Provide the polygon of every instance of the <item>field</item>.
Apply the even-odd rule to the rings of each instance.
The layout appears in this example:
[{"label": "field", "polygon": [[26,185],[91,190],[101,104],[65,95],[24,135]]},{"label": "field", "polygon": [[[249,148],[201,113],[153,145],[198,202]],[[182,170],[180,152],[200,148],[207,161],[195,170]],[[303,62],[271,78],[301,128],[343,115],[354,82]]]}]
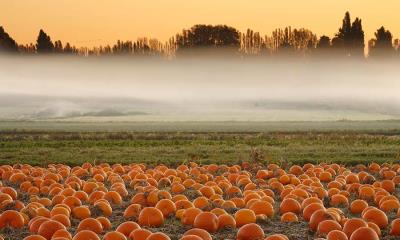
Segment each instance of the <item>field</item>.
[{"label": "field", "polygon": [[50,163],[63,163],[75,166],[85,162],[98,163],[104,162],[111,163],[140,163],[155,164],[160,162],[172,165],[177,165],[184,162],[191,161],[206,163],[233,164],[252,159],[263,162],[281,162],[302,164],[308,162],[316,163],[321,162],[332,162],[350,164],[373,162],[392,162],[399,161],[400,147],[399,123],[395,121],[369,122],[343,122],[253,122],[215,122],[199,122],[165,123],[149,122],[116,123],[32,122],[3,122],[0,126],[0,164],[23,163],[45,166]]},{"label": "field", "polygon": [[349,121],[327,122],[123,122],[116,123],[98,122],[4,122],[0,123],[0,239],[49,240],[138,240],[202,240],[218,239],[281,240],[319,239],[334,240],[391,240],[400,237],[400,130],[398,121],[353,122]]}]

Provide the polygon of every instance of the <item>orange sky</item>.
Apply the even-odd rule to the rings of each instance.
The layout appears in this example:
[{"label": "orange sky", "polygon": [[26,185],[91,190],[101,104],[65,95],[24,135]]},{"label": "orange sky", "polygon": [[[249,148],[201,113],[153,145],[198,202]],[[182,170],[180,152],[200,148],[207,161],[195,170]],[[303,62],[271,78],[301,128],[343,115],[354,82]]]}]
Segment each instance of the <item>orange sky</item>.
[{"label": "orange sky", "polygon": [[276,27],[292,26],[309,28],[319,35],[325,34],[331,36],[337,31],[346,10],[350,11],[353,18],[357,16],[362,18],[367,39],[372,37],[374,31],[382,25],[391,30],[395,37],[400,37],[400,0],[392,0],[276,0],[272,1],[268,0],[0,0],[0,24],[20,43],[35,42],[39,29],[43,28],[55,40],[68,41],[77,46],[94,46],[114,43],[117,39],[126,40],[134,40],[138,37],[148,36],[166,40],[180,30],[199,23],[208,24],[225,24],[233,26],[244,32],[248,27],[263,34],[269,34]]}]

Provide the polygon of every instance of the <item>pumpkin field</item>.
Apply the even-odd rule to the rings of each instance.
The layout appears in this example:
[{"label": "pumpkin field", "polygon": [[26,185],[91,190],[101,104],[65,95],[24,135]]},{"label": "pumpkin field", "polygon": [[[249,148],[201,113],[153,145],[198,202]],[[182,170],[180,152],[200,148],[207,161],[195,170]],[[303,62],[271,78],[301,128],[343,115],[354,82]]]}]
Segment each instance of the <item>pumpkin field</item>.
[{"label": "pumpkin field", "polygon": [[75,167],[59,164],[51,164],[45,168],[25,164],[1,165],[0,170],[2,182],[0,198],[1,209],[0,224],[2,239],[47,240],[91,240],[102,239],[107,240],[144,239],[151,240],[184,239],[188,240],[213,239],[261,239],[276,240],[295,239],[360,240],[395,239],[400,236],[399,186],[400,182],[400,164],[362,164],[347,168],[337,164],[315,164],[294,165],[286,170],[275,164],[263,165],[247,162],[230,166],[213,164],[203,165],[190,162],[172,169],[162,164],[152,167],[135,163],[127,165],[115,164],[104,164],[94,165],[87,163]]},{"label": "pumpkin field", "polygon": [[166,240],[170,239],[195,240],[226,239],[249,240],[298,240],[303,239],[358,240],[398,239],[400,235],[400,173],[399,152],[400,140],[396,131],[351,131],[235,132],[106,132],[17,131],[3,130],[1,134],[0,171],[0,239],[47,240]]}]

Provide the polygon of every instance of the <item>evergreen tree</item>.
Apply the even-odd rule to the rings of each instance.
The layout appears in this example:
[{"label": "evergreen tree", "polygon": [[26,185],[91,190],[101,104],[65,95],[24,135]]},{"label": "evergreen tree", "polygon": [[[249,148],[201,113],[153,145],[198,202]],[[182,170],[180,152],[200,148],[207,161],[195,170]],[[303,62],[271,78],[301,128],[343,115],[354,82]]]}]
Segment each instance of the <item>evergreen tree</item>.
[{"label": "evergreen tree", "polygon": [[5,32],[4,28],[0,26],[0,52],[14,53],[18,52],[18,45],[14,39],[10,37],[8,33],[6,32]]},{"label": "evergreen tree", "polygon": [[355,56],[362,57],[364,54],[365,41],[364,40],[364,32],[362,28],[362,26],[361,19],[357,18],[356,18],[354,22],[352,23],[351,32],[352,41],[351,42],[350,54],[351,56]]},{"label": "evergreen tree", "polygon": [[350,13],[346,12],[344,18],[342,22],[342,26],[340,27],[338,32],[332,40],[332,44],[333,48],[337,51],[343,51],[344,56],[349,56],[362,57],[363,55],[365,43],[364,42],[364,32],[362,27],[362,23],[361,19],[357,18],[355,20],[352,24],[351,22]]},{"label": "evergreen tree", "polygon": [[344,19],[342,21],[342,25],[332,42],[333,43],[333,47],[338,48],[350,48],[351,46],[351,41],[352,37],[351,30],[351,22],[350,13],[346,11]]},{"label": "evergreen tree", "polygon": [[41,29],[38,36],[36,46],[37,53],[41,53],[45,54],[46,53],[50,53],[54,52],[54,48],[55,48],[53,43],[51,40],[50,36],[49,36]]},{"label": "evergreen tree", "polygon": [[78,53],[78,49],[77,51],[76,47],[73,46],[72,47],[68,41],[65,45],[65,47],[63,49],[63,53],[66,54],[74,54]]}]

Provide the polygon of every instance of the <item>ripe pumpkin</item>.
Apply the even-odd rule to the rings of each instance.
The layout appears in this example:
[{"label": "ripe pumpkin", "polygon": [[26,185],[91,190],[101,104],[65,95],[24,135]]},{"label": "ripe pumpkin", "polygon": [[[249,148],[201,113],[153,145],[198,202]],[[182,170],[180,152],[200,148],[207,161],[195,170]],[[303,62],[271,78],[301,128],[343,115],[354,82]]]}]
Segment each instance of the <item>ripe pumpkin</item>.
[{"label": "ripe pumpkin", "polygon": [[100,239],[96,233],[92,231],[88,230],[83,230],[76,233],[72,240],[100,240]]},{"label": "ripe pumpkin", "polygon": [[250,223],[245,225],[244,225],[238,230],[236,239],[239,240],[260,240],[264,239],[265,235],[263,229],[258,225],[254,223]]},{"label": "ripe pumpkin", "polygon": [[363,210],[368,207],[368,203],[366,201],[359,199],[357,199],[353,201],[352,202],[350,206],[350,209],[351,213],[355,214],[359,214],[362,213]]},{"label": "ripe pumpkin", "polygon": [[321,210],[316,210],[311,216],[309,223],[309,226],[312,231],[316,231],[319,223],[325,220],[335,220],[335,217],[330,213],[323,209],[319,209]]},{"label": "ripe pumpkin", "polygon": [[155,207],[161,211],[164,217],[165,218],[166,218],[171,215],[173,215],[176,211],[176,207],[174,202],[169,199],[163,199],[159,201],[158,201]]},{"label": "ripe pumpkin", "polygon": [[223,214],[218,217],[218,229],[220,230],[224,228],[230,227],[231,228],[236,228],[236,223],[235,218],[228,214]]},{"label": "ripe pumpkin", "polygon": [[52,215],[51,220],[53,220],[57,221],[61,223],[66,227],[70,227],[71,225],[70,218],[69,220],[68,216],[62,214],[58,214],[53,216]]},{"label": "ripe pumpkin", "polygon": [[125,219],[134,220],[136,220],[139,216],[140,212],[142,208],[143,207],[139,204],[132,204],[127,208],[126,208],[123,215]]},{"label": "ripe pumpkin", "polygon": [[257,200],[257,201],[250,205],[249,208],[249,209],[253,211],[256,215],[261,214],[267,215],[269,217],[273,217],[274,213],[274,210],[272,204],[266,201]]},{"label": "ripe pumpkin", "polygon": [[333,230],[329,232],[326,237],[326,240],[348,240],[348,238],[346,234],[342,231],[338,230]]},{"label": "ripe pumpkin", "polygon": [[367,221],[370,222],[372,222],[376,224],[382,229],[387,227],[388,223],[388,218],[386,214],[381,210],[376,208],[371,208],[362,214],[362,218]]},{"label": "ripe pumpkin", "polygon": [[100,222],[96,219],[92,218],[86,218],[80,222],[78,226],[77,231],[78,232],[85,230],[89,230],[95,233],[100,234],[103,232],[103,227]]},{"label": "ripe pumpkin", "polygon": [[149,236],[153,233],[152,232],[146,229],[136,229],[132,231],[129,236],[129,239],[140,240],[146,240],[148,236]]},{"label": "ripe pumpkin", "polygon": [[193,225],[196,228],[204,229],[205,230],[212,233],[217,231],[218,229],[218,217],[214,214],[210,212],[201,212],[203,213],[199,213],[195,218]]},{"label": "ripe pumpkin", "polygon": [[4,228],[4,227],[8,226],[12,228],[22,228],[24,225],[24,221],[25,223],[23,216],[18,212],[14,210],[5,210],[0,216],[0,229]]},{"label": "ripe pumpkin", "polygon": [[119,232],[115,231],[111,231],[113,232],[109,232],[104,235],[103,240],[127,240],[127,237],[123,234]]},{"label": "ripe pumpkin", "polygon": [[197,228],[193,228],[189,230],[184,233],[184,236],[189,235],[195,235],[200,237],[204,240],[212,240],[212,237],[211,236],[206,230]]},{"label": "ripe pumpkin", "polygon": [[351,218],[353,219],[348,219],[344,224],[343,228],[343,232],[345,233],[348,238],[350,238],[353,232],[359,228],[364,227],[368,227],[367,221],[366,223],[363,219],[357,218]]},{"label": "ripe pumpkin", "polygon": [[170,240],[170,239],[166,234],[159,232],[155,233],[153,233],[145,239],[148,240]]},{"label": "ripe pumpkin", "polygon": [[400,236],[400,218],[396,218],[398,219],[394,219],[391,223],[390,231],[390,235],[399,236]]},{"label": "ripe pumpkin", "polygon": [[154,207],[146,207],[142,209],[139,215],[138,222],[141,226],[147,226],[156,227],[160,227],[164,222],[164,218],[162,212],[158,209]]},{"label": "ripe pumpkin", "polygon": [[334,230],[342,230],[342,229],[341,225],[337,222],[333,220],[324,220],[318,224],[317,230],[317,234],[321,236],[325,236],[330,232]]},{"label": "ripe pumpkin", "polygon": [[256,221],[256,217],[255,212],[249,209],[241,209],[237,211],[234,216],[236,222],[236,226],[239,227],[240,227],[249,223],[255,223]]},{"label": "ripe pumpkin", "polygon": [[283,214],[288,212],[292,212],[297,214],[301,212],[301,207],[300,203],[296,200],[291,198],[286,198],[281,202],[280,207],[280,213]]},{"label": "ripe pumpkin", "polygon": [[286,212],[288,213],[284,213],[281,217],[281,222],[297,222],[298,220],[298,219],[297,215],[291,212]]},{"label": "ripe pumpkin", "polygon": [[372,228],[366,227],[363,227],[359,228],[353,232],[350,238],[350,240],[379,240],[379,236],[377,234]]},{"label": "ripe pumpkin", "polygon": [[66,229],[59,229],[61,230],[57,230],[53,235],[52,239],[57,238],[73,239],[72,238],[71,232],[70,234]]},{"label": "ripe pumpkin", "polygon": [[112,224],[111,223],[109,219],[105,217],[99,217],[95,219],[98,221],[99,221],[103,228],[103,230],[107,230],[110,229]]},{"label": "ripe pumpkin", "polygon": [[73,216],[77,219],[82,220],[91,216],[91,212],[88,206],[78,206],[72,209],[72,211]]}]

